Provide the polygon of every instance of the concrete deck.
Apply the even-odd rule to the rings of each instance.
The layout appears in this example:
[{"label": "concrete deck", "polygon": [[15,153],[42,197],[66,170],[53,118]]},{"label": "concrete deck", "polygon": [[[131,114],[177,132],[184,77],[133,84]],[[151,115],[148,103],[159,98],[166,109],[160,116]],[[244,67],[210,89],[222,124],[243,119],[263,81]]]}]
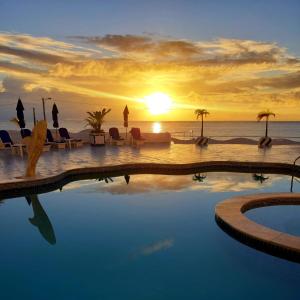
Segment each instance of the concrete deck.
[{"label": "concrete deck", "polygon": [[[206,148],[201,148],[191,144],[172,144],[168,145],[145,145],[139,148],[135,148],[130,146],[118,146],[92,147],[89,145],[85,145],[81,148],[76,149],[54,150],[42,154],[38,164],[37,171],[42,177],[58,174],[64,171],[76,168],[103,166],[130,163],[189,163],[209,161],[260,161],[271,162],[292,163],[295,158],[300,154],[300,146],[295,145],[275,146],[267,150],[261,150],[255,145],[210,145]],[[22,158],[16,155],[12,155],[10,150],[0,150],[0,182],[5,182],[11,180],[15,180],[16,177],[24,175],[24,170],[26,163],[26,156]]]},{"label": "concrete deck", "polygon": [[273,194],[261,194],[235,197],[224,201],[216,205],[215,211],[216,221],[224,230],[237,239],[242,242],[267,253],[294,261],[300,262],[300,237],[294,236],[265,227],[252,221],[246,217],[243,213],[251,209],[267,206],[282,205],[300,205],[300,193],[291,194],[279,193]]}]

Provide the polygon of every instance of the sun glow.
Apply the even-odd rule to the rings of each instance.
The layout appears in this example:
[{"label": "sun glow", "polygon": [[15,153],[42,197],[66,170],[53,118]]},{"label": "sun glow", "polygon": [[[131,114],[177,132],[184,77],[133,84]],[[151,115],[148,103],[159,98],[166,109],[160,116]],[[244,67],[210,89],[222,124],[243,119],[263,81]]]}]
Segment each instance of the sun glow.
[{"label": "sun glow", "polygon": [[170,97],[166,94],[158,92],[147,96],[144,99],[149,111],[152,115],[158,115],[168,113],[170,110],[172,105],[172,101]]},{"label": "sun glow", "polygon": [[159,122],[155,122],[154,124],[153,122],[152,129],[153,133],[160,133],[161,131],[161,124]]}]

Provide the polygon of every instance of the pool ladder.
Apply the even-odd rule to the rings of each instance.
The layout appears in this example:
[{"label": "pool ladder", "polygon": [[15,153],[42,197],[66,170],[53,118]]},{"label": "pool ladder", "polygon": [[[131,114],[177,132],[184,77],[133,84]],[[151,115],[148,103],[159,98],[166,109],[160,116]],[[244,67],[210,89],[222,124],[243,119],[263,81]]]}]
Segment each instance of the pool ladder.
[{"label": "pool ladder", "polygon": [[[294,176],[292,176],[291,183],[290,192],[293,192],[294,178]],[[300,156],[298,156],[294,161],[294,163],[292,164],[296,165],[296,163],[300,158]],[[296,179],[295,179],[297,182],[300,182],[300,181],[299,181]]]}]

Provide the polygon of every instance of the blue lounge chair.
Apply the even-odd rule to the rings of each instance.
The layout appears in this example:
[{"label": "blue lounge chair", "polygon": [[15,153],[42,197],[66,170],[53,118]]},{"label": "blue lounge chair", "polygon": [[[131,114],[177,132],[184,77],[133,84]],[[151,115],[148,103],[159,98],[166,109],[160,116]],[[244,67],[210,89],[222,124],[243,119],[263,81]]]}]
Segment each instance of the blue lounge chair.
[{"label": "blue lounge chair", "polygon": [[55,141],[51,132],[48,128],[47,130],[47,134],[46,139],[47,143],[49,143],[53,148],[60,149],[65,149],[66,145],[66,143],[62,141]]},{"label": "blue lounge chair", "polygon": [[69,147],[69,148],[76,147],[82,146],[83,143],[81,139],[74,139],[70,138],[70,136],[68,130],[65,128],[59,128],[59,132],[60,136],[64,142],[65,141],[66,141]]},{"label": "blue lounge chair", "polygon": [[22,138],[29,137],[33,134],[32,133],[31,130],[27,129],[21,129],[21,134]]},{"label": "blue lounge chair", "polygon": [[10,148],[13,154],[20,154],[22,157],[23,155],[23,151],[26,147],[26,145],[24,144],[14,144],[9,134],[6,130],[0,130],[0,137],[1,143],[5,146],[1,148]]},{"label": "blue lounge chair", "polygon": [[6,130],[0,130],[0,139],[2,143],[3,144],[5,145],[3,146],[7,148],[12,146],[13,144],[13,142],[9,134]]},{"label": "blue lounge chair", "polygon": [[[27,129],[22,129],[21,131],[21,135],[23,139],[27,137],[31,137],[32,135],[32,134],[31,130]],[[45,142],[43,149],[43,152],[47,152],[50,151],[51,145],[50,143]]]}]

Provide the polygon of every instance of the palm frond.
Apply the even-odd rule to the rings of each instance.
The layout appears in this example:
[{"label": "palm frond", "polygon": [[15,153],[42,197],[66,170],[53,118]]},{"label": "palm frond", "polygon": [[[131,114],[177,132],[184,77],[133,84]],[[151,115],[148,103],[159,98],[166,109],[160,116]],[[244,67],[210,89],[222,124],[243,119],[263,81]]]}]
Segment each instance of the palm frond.
[{"label": "palm frond", "polygon": [[19,122],[18,118],[15,117],[11,119],[10,122],[11,122],[16,125],[19,126]]},{"label": "palm frond", "polygon": [[85,119],[86,125],[87,126],[89,126],[94,130],[98,132],[101,131],[101,127],[104,121],[104,116],[110,112],[112,110],[110,109],[106,110],[104,107],[103,109],[98,111],[92,112],[87,112],[87,113],[89,116]]},{"label": "palm frond", "polygon": [[257,121],[260,121],[264,118],[269,118],[271,116],[275,117],[275,114],[269,110],[265,110],[267,111],[263,111],[259,113],[258,113],[257,117]]},{"label": "palm frond", "polygon": [[196,114],[197,119],[201,116],[206,116],[210,113],[205,109],[196,109],[194,112],[195,116]]}]

